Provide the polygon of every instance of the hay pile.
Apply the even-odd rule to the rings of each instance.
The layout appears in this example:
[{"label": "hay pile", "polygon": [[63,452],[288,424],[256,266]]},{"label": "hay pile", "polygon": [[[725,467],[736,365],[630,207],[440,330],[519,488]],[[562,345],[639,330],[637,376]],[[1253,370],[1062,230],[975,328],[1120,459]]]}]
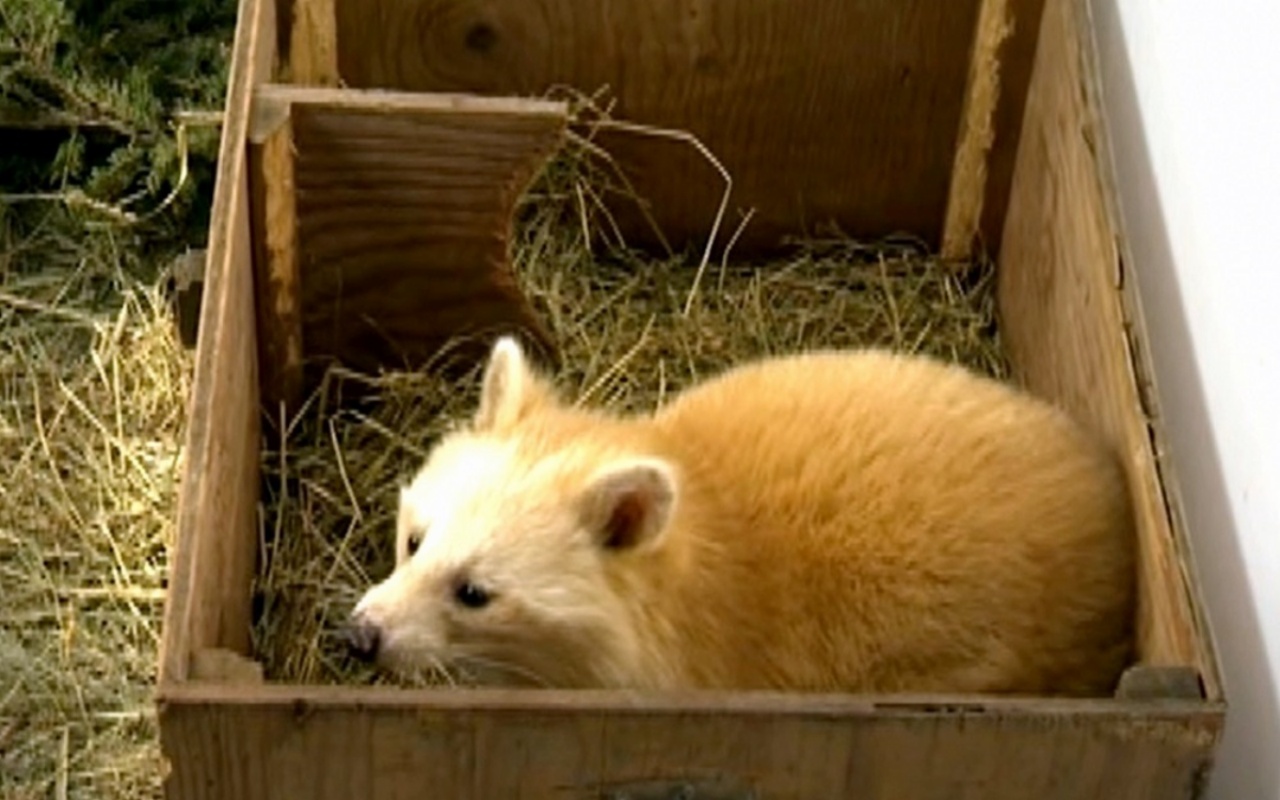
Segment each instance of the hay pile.
[{"label": "hay pile", "polygon": [[[837,235],[797,243],[788,259],[767,265],[709,263],[695,294],[698,256],[652,260],[626,250],[592,198],[617,190],[589,141],[567,146],[525,197],[513,254],[518,279],[560,343],[565,365],[557,379],[567,394],[621,409],[646,409],[713,372],[746,359],[825,346],[883,345],[905,351],[933,353],[1002,378],[1006,372],[996,333],[991,266],[983,262],[963,271],[940,263],[916,243],[905,240],[862,245]],[[397,487],[418,466],[434,438],[455,420],[473,413],[480,365],[459,383],[446,383],[423,372],[361,376],[335,369],[289,425],[281,449],[264,454],[266,522],[257,592],[256,651],[270,680],[300,683],[346,683],[390,680],[348,659],[337,634],[358,595],[391,569]],[[336,401],[347,381],[371,382],[378,390],[376,404],[354,411]]]},{"label": "hay pile", "polygon": [[[0,463],[6,465],[0,487],[0,781],[0,797],[149,797],[158,795],[159,763],[152,699],[168,545],[171,536],[182,429],[189,387],[190,357],[179,344],[161,292],[153,283],[129,277],[120,267],[132,259],[105,249],[82,250],[78,241],[55,253],[44,239],[40,258],[6,247],[0,263]],[[23,271],[35,261],[40,270]]]},{"label": "hay pile", "polygon": [[206,237],[229,55],[236,18],[236,0],[138,1],[0,0],[0,465],[0,798],[159,798],[161,774],[152,696],[191,362],[178,342],[164,297],[163,266],[188,247],[201,247]]}]

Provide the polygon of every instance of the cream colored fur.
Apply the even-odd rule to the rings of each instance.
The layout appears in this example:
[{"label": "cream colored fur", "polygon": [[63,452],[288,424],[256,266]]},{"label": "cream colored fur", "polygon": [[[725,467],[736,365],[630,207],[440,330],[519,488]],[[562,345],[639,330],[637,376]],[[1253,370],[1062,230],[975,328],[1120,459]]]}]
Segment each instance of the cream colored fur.
[{"label": "cream colored fur", "polygon": [[[1107,695],[1128,660],[1134,604],[1134,535],[1125,479],[1112,454],[1056,409],[1005,386],[942,362],[875,351],[813,353],[744,364],[685,392],[654,414],[623,418],[566,405],[530,367],[513,339],[495,344],[474,425],[443,439],[402,497],[397,570],[363,598],[358,609],[383,632],[382,663],[394,670],[443,663],[476,667],[489,681],[566,687],[705,688]],[[461,580],[483,587],[492,597],[484,608],[465,608],[452,595]],[[415,554],[405,551],[410,534],[424,536]]]}]

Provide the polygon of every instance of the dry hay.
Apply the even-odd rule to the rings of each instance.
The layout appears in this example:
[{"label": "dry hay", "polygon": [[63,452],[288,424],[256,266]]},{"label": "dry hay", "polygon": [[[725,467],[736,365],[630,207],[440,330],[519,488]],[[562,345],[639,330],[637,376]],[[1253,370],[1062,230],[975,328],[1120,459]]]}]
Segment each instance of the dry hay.
[{"label": "dry hay", "polygon": [[[512,256],[519,280],[561,346],[564,366],[556,377],[569,396],[622,409],[650,409],[666,396],[726,366],[752,357],[824,346],[880,345],[911,352],[929,352],[1000,377],[1006,373],[996,334],[991,265],[982,262],[964,269],[943,264],[910,240],[861,245],[837,235],[797,243],[790,257],[770,265],[708,264],[697,293],[692,292],[699,260],[677,256],[657,261],[627,252],[598,201],[608,191],[624,193],[589,141],[577,140],[560,153],[525,197]],[[435,436],[473,412],[480,368],[474,364],[464,379],[450,384],[426,371],[361,377],[335,368],[289,425],[281,447],[264,455],[265,520],[256,595],[255,649],[270,680],[298,683],[388,682],[346,656],[340,637],[341,624],[364,589],[391,569],[397,489],[420,463]],[[342,386],[351,380],[375,386],[377,401],[355,410],[341,405]]]},{"label": "dry hay", "polygon": [[106,233],[79,241],[16,243],[0,256],[0,461],[5,467],[0,487],[0,788],[0,797],[158,797],[159,763],[152,699],[168,541],[171,535],[180,442],[189,387],[190,359],[179,343],[159,288],[130,276],[129,246]]}]

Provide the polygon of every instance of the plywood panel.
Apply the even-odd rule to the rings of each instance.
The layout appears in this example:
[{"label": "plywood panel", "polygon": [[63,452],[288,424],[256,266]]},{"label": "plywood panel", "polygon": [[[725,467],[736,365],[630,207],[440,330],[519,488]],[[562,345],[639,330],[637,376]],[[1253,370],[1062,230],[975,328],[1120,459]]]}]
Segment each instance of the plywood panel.
[{"label": "plywood panel", "polygon": [[257,136],[267,142],[286,126],[293,132],[293,188],[296,192],[297,247],[303,349],[309,362],[335,359],[357,370],[423,366],[451,337],[475,335],[475,341],[501,330],[517,330],[550,355],[555,346],[518,286],[508,258],[512,216],[517,199],[561,141],[567,120],[565,105],[551,102],[277,86],[261,87],[256,96]]},{"label": "plywood panel", "polygon": [[245,145],[253,85],[269,79],[275,54],[274,0],[241,0],[213,203],[204,298],[202,304],[175,541],[172,551],[160,657],[160,682],[185,679],[192,651],[218,647],[247,653],[252,573],[256,553],[259,449],[259,411],[253,267]]},{"label": "plywood panel", "polygon": [[[538,95],[559,84],[590,93],[607,86],[618,102],[614,114],[637,122],[691,131],[717,155],[733,176],[734,188],[726,241],[735,222],[734,209],[758,209],[738,247],[745,250],[835,219],[850,233],[869,237],[908,229],[936,242],[942,225],[978,0],[793,0],[787,3],[738,0],[625,0],[583,3],[572,0],[336,0],[339,72],[346,85],[430,91],[469,91],[487,94]],[[625,166],[672,243],[704,244],[723,193],[723,179],[690,145],[620,133],[604,142]],[[638,237],[647,227],[634,219],[628,229]]]},{"label": "plywood panel", "polygon": [[1107,436],[1125,458],[1140,529],[1140,598],[1137,625],[1141,659],[1151,665],[1190,665],[1199,670],[1208,696],[1218,697],[1217,672],[1205,634],[1197,617],[1156,468],[1149,424],[1135,378],[1129,335],[1136,335],[1125,313],[1126,291],[1117,245],[1118,225],[1107,195],[1108,162],[1098,157],[1097,146],[1106,133],[1090,93],[1094,81],[1092,43],[1085,0],[1048,0],[1038,59],[1032,81],[1002,250],[999,293],[1002,335],[1019,376],[1034,391],[1051,398]]},{"label": "plywood panel", "polygon": [[383,797],[640,799],[670,797],[901,800],[1023,800],[1028,797],[1133,800],[1192,800],[1217,735],[1215,716],[1197,717],[1189,704],[1129,705],[1092,701],[1045,703],[1008,701],[989,703],[939,698],[879,705],[866,699],[775,695],[640,695],[599,692],[397,691],[362,689],[208,686],[170,690],[161,712],[164,749],[174,764],[168,796],[188,800]]}]

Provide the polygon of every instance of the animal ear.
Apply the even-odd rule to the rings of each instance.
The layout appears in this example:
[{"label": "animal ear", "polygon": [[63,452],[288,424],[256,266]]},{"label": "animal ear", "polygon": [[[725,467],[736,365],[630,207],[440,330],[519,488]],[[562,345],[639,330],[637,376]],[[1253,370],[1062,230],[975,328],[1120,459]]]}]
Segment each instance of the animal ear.
[{"label": "animal ear", "polygon": [[671,519],[676,503],[677,483],[674,467],[662,460],[653,458],[633,458],[613,464],[595,475],[589,483],[582,497],[583,521],[600,546],[606,550],[621,551],[653,546],[660,540]]},{"label": "animal ear", "polygon": [[500,431],[520,421],[529,411],[549,399],[550,390],[543,380],[530,366],[523,350],[514,337],[505,335],[498,338],[494,344],[484,374],[478,410],[473,421],[473,427],[478,431]]}]

